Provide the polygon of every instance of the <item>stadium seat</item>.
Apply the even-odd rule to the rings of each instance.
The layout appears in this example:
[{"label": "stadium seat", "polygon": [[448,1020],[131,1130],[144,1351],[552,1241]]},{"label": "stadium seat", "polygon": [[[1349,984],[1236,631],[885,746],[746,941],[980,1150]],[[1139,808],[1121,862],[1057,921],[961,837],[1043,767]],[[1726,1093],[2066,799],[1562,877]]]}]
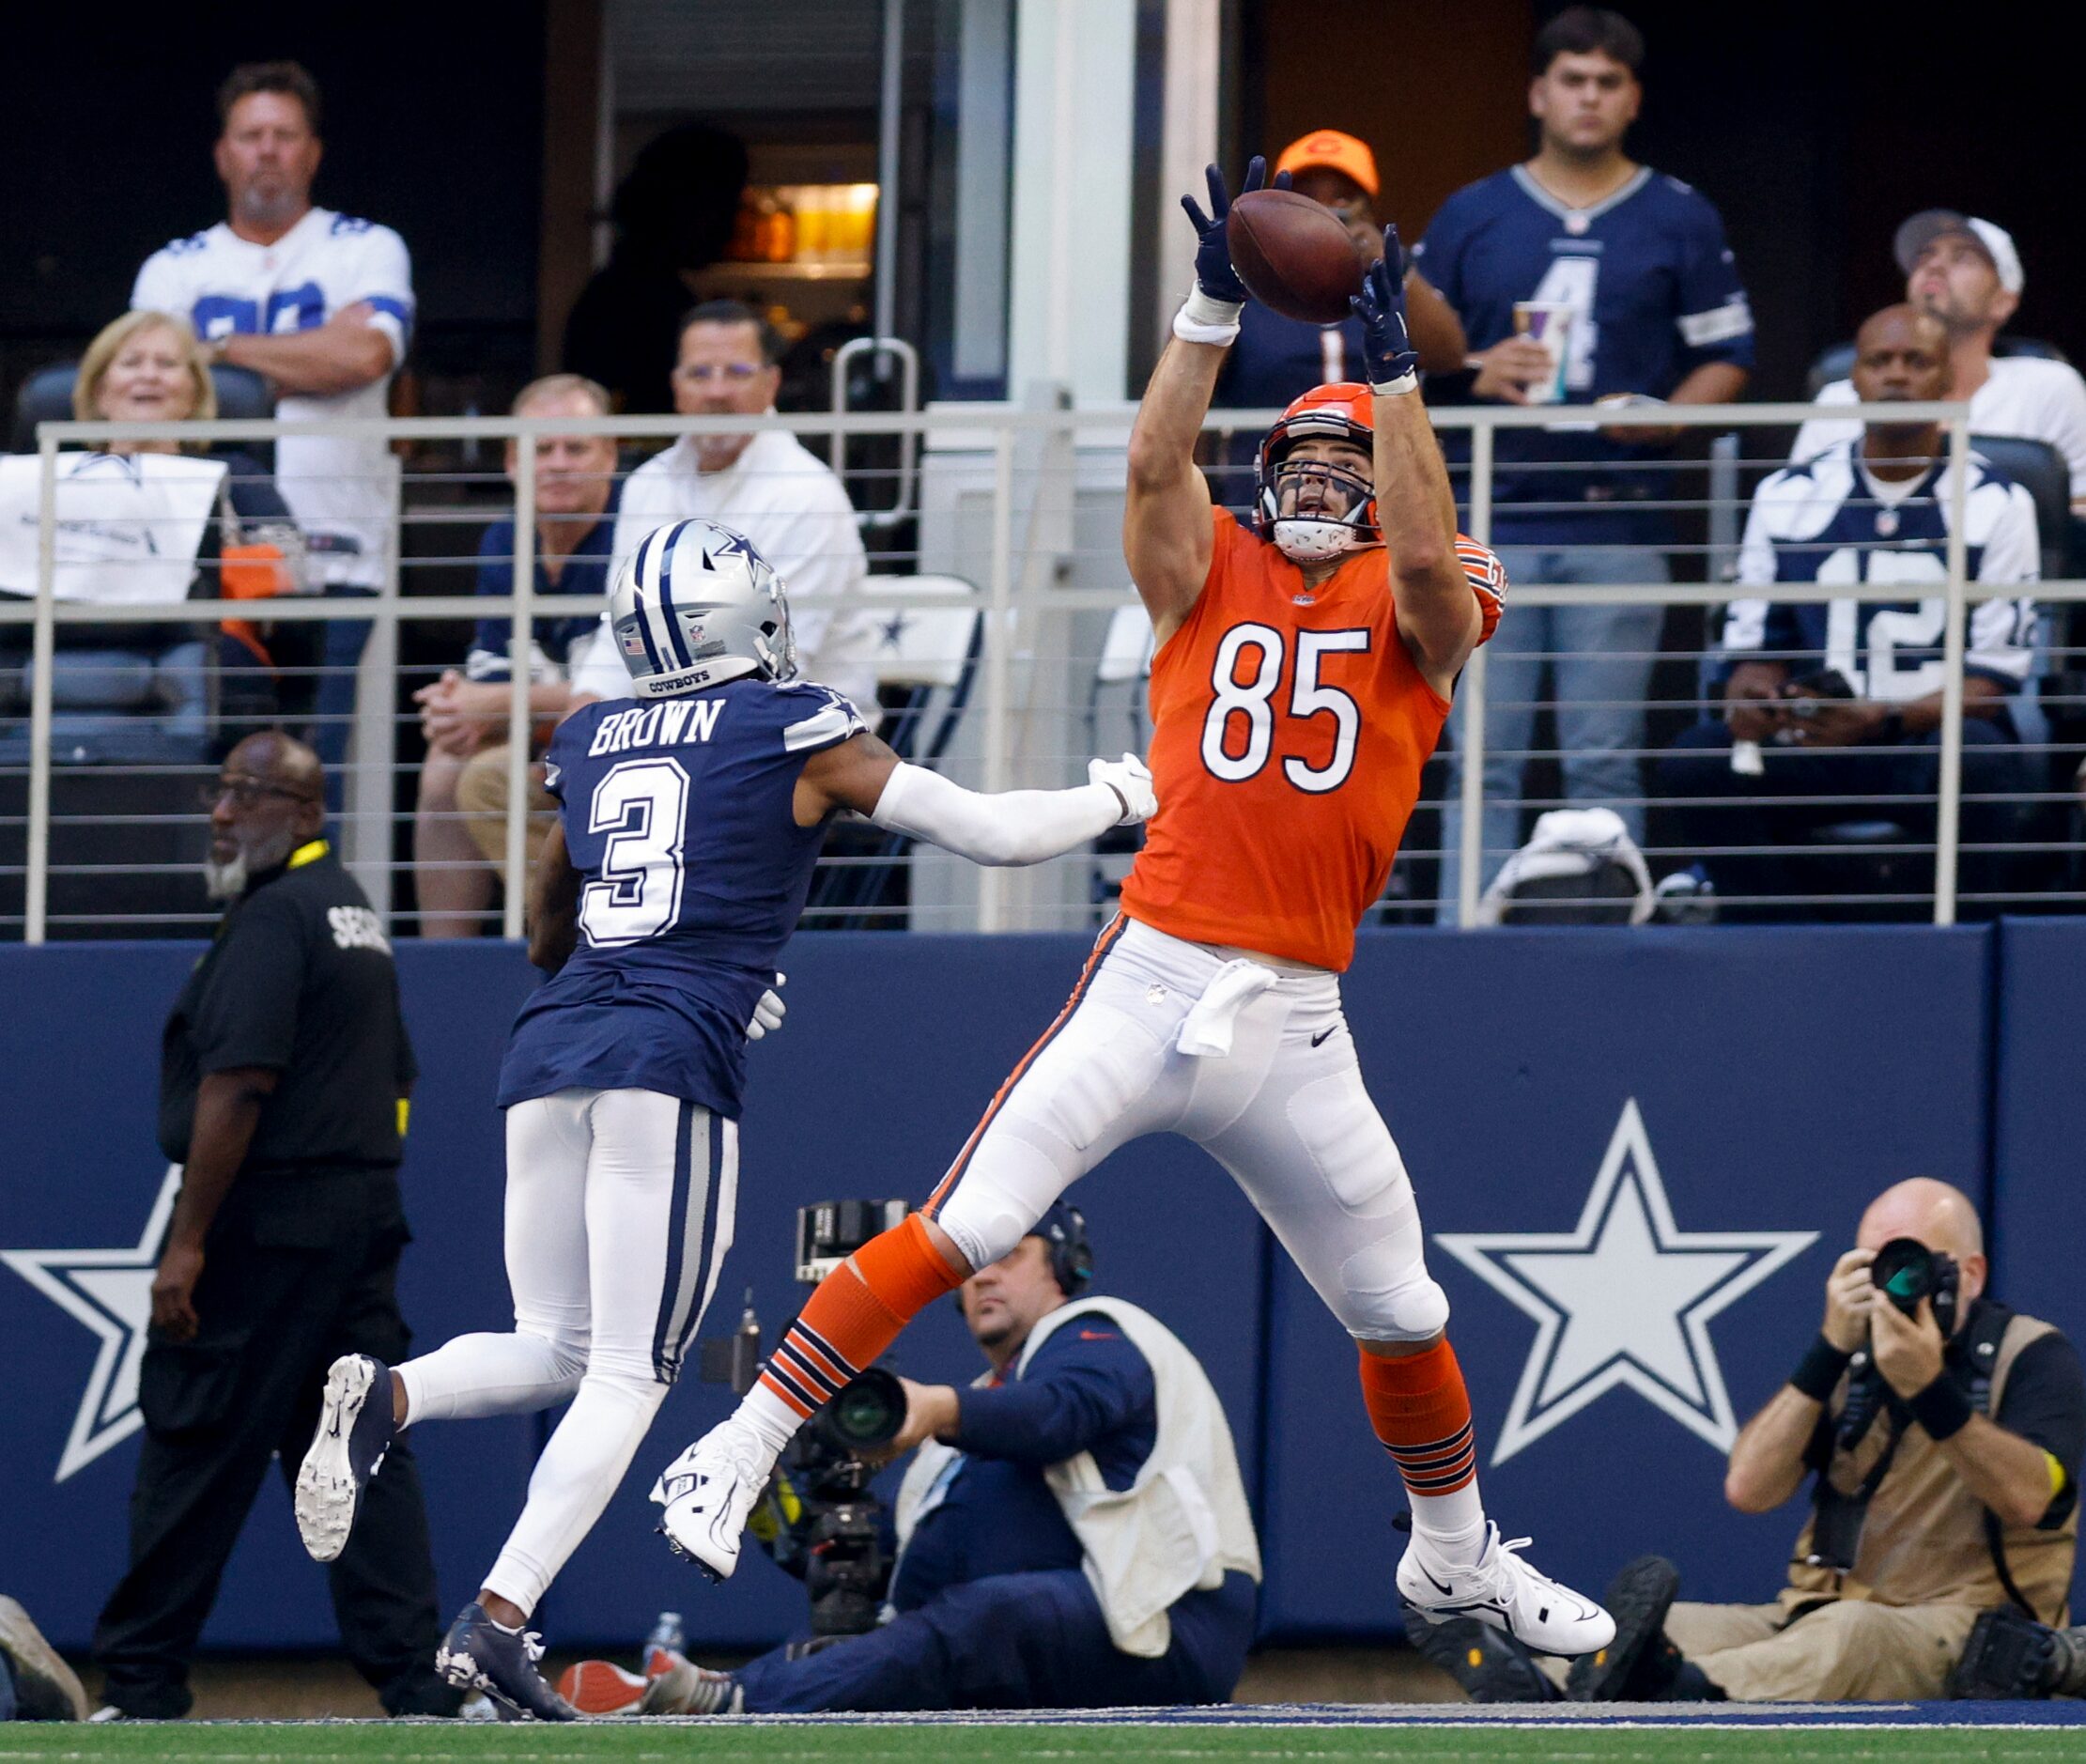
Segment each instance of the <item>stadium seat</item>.
[{"label": "stadium seat", "polygon": [[[976,585],[957,576],[870,577],[872,586],[892,586],[947,605],[874,609],[871,614],[882,627],[874,663],[887,718],[879,734],[902,759],[932,766],[947,751],[971,694],[981,654],[984,621]],[[844,928],[874,927],[879,921],[870,909],[902,907],[906,900],[903,859],[911,842],[870,826],[842,823],[828,836],[826,856],[831,860],[819,873],[807,905],[808,923]]]},{"label": "stadium seat", "polygon": [[[36,452],[36,426],[41,422],[73,420],[72,393],[77,375],[77,363],[64,363],[43,368],[28,376],[18,392],[9,450],[16,453]],[[266,379],[253,370],[224,363],[209,365],[221,419],[264,420],[273,415],[273,400]],[[266,443],[240,443],[242,450],[270,464],[273,449]]]},{"label": "stadium seat", "polygon": [[[1147,743],[1145,682],[1149,680],[1154,650],[1154,633],[1150,618],[1141,602],[1120,607],[1110,616],[1089,697],[1085,717],[1088,750],[1103,757],[1118,750],[1119,732],[1103,730],[1104,710],[1110,710],[1118,689],[1130,689],[1120,693],[1121,735],[1128,750],[1142,754]],[[1121,859],[1137,850],[1143,838],[1140,828],[1111,828],[1095,844],[1089,893],[1097,905],[1106,905],[1119,893],[1125,867]]]}]

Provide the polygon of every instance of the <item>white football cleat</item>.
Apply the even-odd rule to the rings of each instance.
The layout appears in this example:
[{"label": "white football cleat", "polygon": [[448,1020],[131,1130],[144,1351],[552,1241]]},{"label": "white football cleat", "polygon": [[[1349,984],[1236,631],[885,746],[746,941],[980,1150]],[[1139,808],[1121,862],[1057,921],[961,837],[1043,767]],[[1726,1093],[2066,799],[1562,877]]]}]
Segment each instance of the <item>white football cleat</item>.
[{"label": "white football cleat", "polygon": [[1415,1531],[1395,1575],[1399,1592],[1421,1619],[1436,1625],[1460,1617],[1478,1619],[1515,1637],[1533,1651],[1576,1657],[1606,1647],[1615,1636],[1615,1623],[1603,1607],[1541,1574],[1516,1554],[1532,1540],[1525,1538],[1502,1542],[1497,1525],[1489,1522],[1486,1548],[1476,1565],[1445,1564]]},{"label": "white football cleat", "polygon": [[731,1577],[739,1558],[741,1539],[748,1518],[765,1487],[773,1464],[769,1456],[749,1431],[730,1418],[717,1425],[674,1461],[657,1480],[650,1497],[665,1509],[659,1529],[675,1552],[689,1558],[718,1582]]}]

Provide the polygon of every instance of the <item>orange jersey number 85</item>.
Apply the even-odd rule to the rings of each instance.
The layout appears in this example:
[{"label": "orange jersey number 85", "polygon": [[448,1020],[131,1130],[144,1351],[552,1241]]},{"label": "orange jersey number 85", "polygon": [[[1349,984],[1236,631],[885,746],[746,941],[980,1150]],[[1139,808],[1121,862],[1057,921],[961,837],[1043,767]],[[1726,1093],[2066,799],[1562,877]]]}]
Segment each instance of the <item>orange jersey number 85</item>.
[{"label": "orange jersey number 85", "polygon": [[[1262,623],[1244,623],[1228,629],[1216,650],[1211,681],[1215,695],[1206,717],[1200,747],[1203,763],[1213,776],[1225,782],[1241,782],[1259,775],[1271,758],[1275,735],[1274,698],[1283,674],[1285,642],[1282,632]],[[1362,721],[1359,708],[1351,694],[1319,680],[1321,659],[1329,654],[1367,654],[1372,642],[1369,629],[1298,630],[1295,668],[1287,707],[1290,717],[1301,720],[1331,715],[1335,725],[1334,750],[1325,766],[1314,767],[1296,755],[1284,758],[1280,766],[1288,781],[1298,790],[1319,795],[1338,789],[1352,770]],[[1259,662],[1248,679],[1239,678],[1241,658],[1248,648],[1258,651]],[[1244,719],[1244,751],[1230,751],[1235,718]]]}]

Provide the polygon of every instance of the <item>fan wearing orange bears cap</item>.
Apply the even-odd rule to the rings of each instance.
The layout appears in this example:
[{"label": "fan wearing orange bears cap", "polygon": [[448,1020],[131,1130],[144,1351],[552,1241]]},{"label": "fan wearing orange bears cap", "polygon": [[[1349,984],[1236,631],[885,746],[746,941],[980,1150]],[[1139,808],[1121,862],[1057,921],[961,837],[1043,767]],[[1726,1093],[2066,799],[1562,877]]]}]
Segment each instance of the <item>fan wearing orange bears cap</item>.
[{"label": "fan wearing orange bears cap", "polygon": [[[1154,627],[1151,765],[1160,803],[1120,899],[1063,1009],[1007,1078],[922,1208],[858,1250],[818,1287],[735,1414],[699,1441],[662,1478],[663,1531],[719,1578],[735,1565],[745,1518],[794,1430],[888,1348],[913,1314],[1010,1250],[1075,1180],[1134,1137],[1170,1131],[1201,1144],[1229,1171],[1356,1344],[1364,1406],[1410,1500],[1412,1540],[1382,1602],[1388,1617],[1399,1595],[1426,1622],[1487,1624],[1535,1650],[1574,1656],[1605,1648],[1615,1627],[1601,1606],[1537,1573],[1489,1520],[1478,1493],[1473,1411],[1446,1331],[1448,1299],[1428,1272],[1414,1193],[1398,1148],[1364,1085],[1339,994],[1358,924],[1382,890],[1462,665],[1495,625],[1507,582],[1495,556],[1459,534],[1447,472],[1421,400],[1395,230],[1355,297],[1367,381],[1323,385],[1295,400],[1261,444],[1251,525],[1214,506],[1193,453],[1248,293],[1230,258],[1226,183],[1210,166],[1211,213],[1183,199],[1198,235],[1195,284],[1148,385],[1130,437],[1124,544],[1133,579]],[[1169,1475],[1139,1478],[1119,1515],[1151,1602],[1165,1603],[1220,1567],[1179,1521]],[[898,1450],[962,1423],[909,1415]],[[1244,188],[1261,188],[1265,162],[1254,159]],[[1118,1559],[1103,1539],[1092,1562]]]},{"label": "fan wearing orange bears cap", "polygon": [[[1280,407],[1317,384],[1352,379],[1360,372],[1363,342],[1358,319],[1317,326],[1252,302],[1243,312],[1241,336],[1226,358],[1213,403],[1232,410]],[[1275,162],[1275,178],[1289,175],[1291,189],[1328,209],[1345,226],[1363,266],[1382,256],[1382,190],[1374,153],[1363,140],[1338,130],[1320,128],[1288,144]],[[1411,335],[1423,373],[1454,374],[1461,371],[1468,346],[1460,320],[1421,273],[1407,263],[1405,287]],[[1240,480],[1252,469],[1251,450],[1233,454],[1228,462]]]}]

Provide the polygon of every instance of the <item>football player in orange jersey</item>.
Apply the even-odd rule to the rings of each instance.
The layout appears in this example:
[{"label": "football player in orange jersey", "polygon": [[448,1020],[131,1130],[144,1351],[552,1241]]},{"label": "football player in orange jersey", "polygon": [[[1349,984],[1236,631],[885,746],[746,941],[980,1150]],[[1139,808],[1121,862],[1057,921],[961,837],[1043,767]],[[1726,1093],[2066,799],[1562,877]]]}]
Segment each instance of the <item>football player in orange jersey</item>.
[{"label": "football player in orange jersey", "polygon": [[[1431,1624],[1473,1617],[1540,1651],[1574,1655],[1604,1648],[1615,1632],[1605,1610],[1535,1571],[1484,1516],[1468,1393],[1445,1333],[1448,1301],[1428,1273],[1413,1188],[1395,1143],[1365,1089],[1338,995],[1359,921],[1380,894],[1464,662],[1495,625],[1506,583],[1496,557],[1458,534],[1449,479],[1421,401],[1403,316],[1402,254],[1394,229],[1355,305],[1366,326],[1370,383],[1323,386],[1293,403],[1262,443],[1252,531],[1213,506],[1193,452],[1246,296],[1225,246],[1226,186],[1211,167],[1212,215],[1183,199],[1200,237],[1196,283],[1149,384],[1131,437],[1124,550],[1155,629],[1151,762],[1160,803],[1120,901],[1063,1011],[1006,1082],[923,1209],[859,1249],[818,1288],[738,1410],[669,1467],[657,1490],[669,1540],[719,1577],[732,1571],[746,1514],[794,1429],[885,1349],[916,1311],[1010,1249],[1070,1184],[1134,1137],[1169,1130],[1198,1141],[1227,1168],[1358,1346],[1363,1401],[1412,1501],[1413,1535],[1396,1576],[1406,1602]],[[1171,1508],[1141,1532],[1143,1591],[1162,1605],[1219,1572]],[[898,1449],[934,1434],[961,1441],[961,1411],[909,1414]],[[1179,1501],[1167,1478],[1138,1478],[1129,1501]]]}]

